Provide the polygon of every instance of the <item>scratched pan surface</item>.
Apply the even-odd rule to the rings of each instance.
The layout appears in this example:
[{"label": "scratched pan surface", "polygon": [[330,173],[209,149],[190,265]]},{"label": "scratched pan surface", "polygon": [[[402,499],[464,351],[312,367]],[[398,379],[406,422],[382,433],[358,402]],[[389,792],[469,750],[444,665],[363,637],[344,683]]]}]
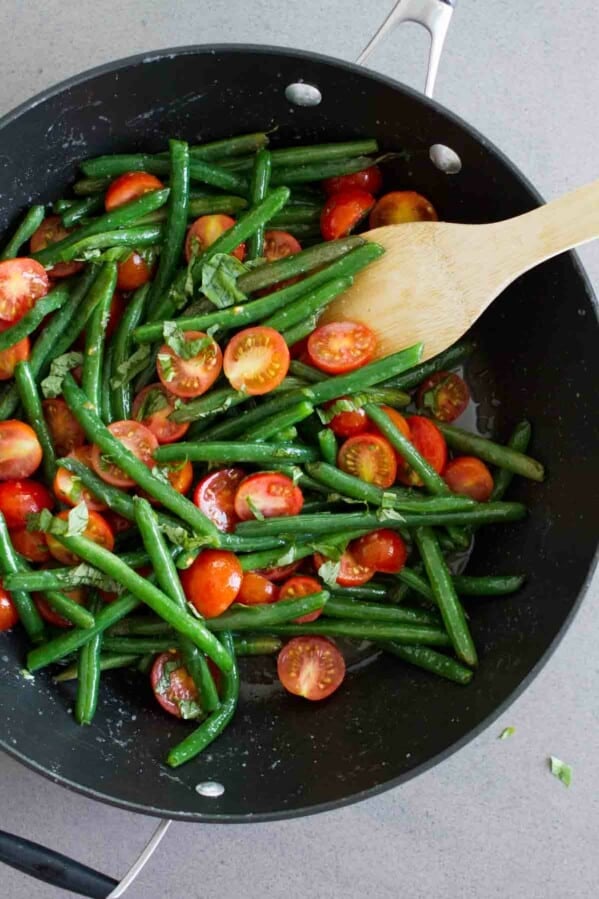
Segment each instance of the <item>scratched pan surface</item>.
[{"label": "scratched pan surface", "polygon": [[[467,603],[482,664],[471,687],[464,689],[408,668],[390,658],[376,657],[350,671],[343,688],[328,701],[316,706],[285,695],[276,684],[273,661],[245,664],[241,704],[231,728],[195,762],[172,773],[160,763],[168,748],[188,732],[188,726],[163,715],[153,701],[145,680],[132,675],[106,675],[98,714],[92,727],[80,728],[72,721],[72,685],[53,685],[46,671],[24,679],[25,642],[18,633],[0,637],[0,740],[7,751],[42,774],[97,799],[147,813],[184,819],[241,821],[290,816],[330,808],[396,785],[445,757],[490,722],[529,681],[555,645],[576,608],[593,567],[599,521],[594,460],[599,445],[596,388],[599,379],[598,328],[591,290],[574,255],[566,255],[521,278],[474,328],[481,348],[466,369],[477,405],[478,427],[503,439],[523,416],[534,421],[533,453],[546,463],[550,474],[544,485],[515,484],[511,496],[530,504],[530,519],[517,525],[485,529],[477,541],[470,569],[476,573],[525,572],[528,585],[512,598]],[[61,195],[75,175],[78,159],[108,152],[162,149],[171,135],[195,142],[274,127],[273,145],[376,136],[384,149],[406,151],[388,172],[388,184],[422,191],[432,198],[442,219],[473,223],[498,220],[534,208],[541,199],[505,157],[463,121],[393,81],[332,59],[284,50],[227,46],[181,49],[118,62],[71,80],[23,106],[0,123],[0,228],[12,225],[29,202],[47,202]],[[324,101],[315,108],[292,108],[285,99],[284,86],[301,78],[319,85]],[[428,146],[438,141],[453,147],[462,158],[463,172],[451,178],[438,172],[429,161]],[[205,779],[223,783],[226,792],[218,799],[201,798],[194,787]]]}]

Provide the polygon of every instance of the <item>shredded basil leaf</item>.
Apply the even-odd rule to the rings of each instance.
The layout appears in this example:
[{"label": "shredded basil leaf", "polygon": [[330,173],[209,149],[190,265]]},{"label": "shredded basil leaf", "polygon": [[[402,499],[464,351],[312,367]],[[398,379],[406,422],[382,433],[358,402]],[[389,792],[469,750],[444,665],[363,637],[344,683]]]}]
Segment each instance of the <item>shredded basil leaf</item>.
[{"label": "shredded basil leaf", "polygon": [[77,366],[82,364],[84,355],[80,352],[69,352],[58,357],[52,361],[49,374],[40,384],[41,390],[45,398],[54,398],[60,396],[62,392],[62,383],[64,378],[67,373]]},{"label": "shredded basil leaf", "polygon": [[504,740],[512,736],[515,732],[515,727],[511,726],[507,726],[509,727],[505,727],[499,735],[499,739]]},{"label": "shredded basil leaf", "polygon": [[236,282],[238,277],[247,272],[247,267],[235,257],[229,254],[217,253],[205,263],[202,269],[202,290],[205,296],[218,308],[226,308],[233,305],[237,302],[246,302],[248,298],[237,286]]},{"label": "shredded basil leaf", "polygon": [[88,526],[89,518],[89,512],[87,506],[84,502],[80,502],[73,508],[69,511],[67,519],[67,529],[64,536],[79,536],[83,534]]},{"label": "shredded basil leaf", "polygon": [[145,370],[151,353],[151,349],[149,344],[142,344],[129,358],[117,366],[116,375],[111,378],[111,387],[115,389],[129,383],[132,379]]},{"label": "shredded basil leaf", "polygon": [[261,510],[257,506],[250,496],[246,497],[246,502],[255,519],[263,521],[265,517]]},{"label": "shredded basil leaf", "polygon": [[169,406],[169,402],[163,389],[159,387],[154,387],[147,392],[140,406],[135,415],[135,419],[140,422],[151,417],[153,415]]},{"label": "shredded basil leaf", "polygon": [[376,514],[377,519],[382,522],[390,520],[394,520],[398,521],[405,522],[405,517],[395,510],[391,508],[386,508],[381,506],[378,510]]},{"label": "shredded basil leaf", "polygon": [[333,588],[338,586],[337,581],[341,566],[341,561],[331,561],[329,560],[322,564],[318,569],[318,575],[327,586]]},{"label": "shredded basil leaf", "polygon": [[180,359],[187,360],[191,359],[201,354],[214,346],[214,341],[210,336],[202,335],[201,337],[188,339],[187,332],[182,331],[173,321],[165,322],[163,326],[163,335],[167,345]]},{"label": "shredded basil leaf", "polygon": [[571,786],[572,778],[572,767],[554,756],[549,756],[549,764],[551,772],[557,778],[567,787]]}]

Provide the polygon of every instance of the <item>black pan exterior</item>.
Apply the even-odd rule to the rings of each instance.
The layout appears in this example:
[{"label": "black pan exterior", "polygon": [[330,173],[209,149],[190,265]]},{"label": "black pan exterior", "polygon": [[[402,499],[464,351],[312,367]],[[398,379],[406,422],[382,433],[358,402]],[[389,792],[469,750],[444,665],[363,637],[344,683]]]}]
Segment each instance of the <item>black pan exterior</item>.
[{"label": "black pan exterior", "polygon": [[[70,715],[73,685],[54,685],[45,671],[30,680],[23,676],[25,641],[15,634],[0,636],[1,740],[7,751],[48,777],[93,797],[145,813],[184,819],[248,821],[304,814],[353,801],[397,784],[437,762],[477,733],[530,681],[572,617],[592,570],[599,526],[596,459],[599,444],[596,388],[599,381],[599,330],[591,290],[574,255],[554,260],[516,282],[474,328],[481,349],[468,366],[481,428],[506,439],[512,426],[525,416],[534,422],[533,454],[546,463],[550,475],[543,486],[516,483],[512,496],[531,505],[529,521],[485,530],[477,541],[471,568],[476,573],[527,573],[527,585],[516,597],[467,603],[482,664],[471,687],[462,689],[384,657],[350,674],[342,690],[317,706],[284,694],[276,684],[274,664],[244,666],[246,681],[238,714],[228,731],[196,762],[172,772],[159,763],[169,747],[190,729],[159,711],[144,680],[107,674],[94,726],[79,728]],[[75,176],[78,160],[101,153],[162,148],[171,135],[199,141],[274,127],[273,144],[305,143],[375,135],[386,150],[406,150],[392,165],[397,186],[420,190],[431,197],[443,220],[487,223],[529,210],[541,201],[534,190],[498,150],[453,115],[397,83],[345,63],[296,51],[240,46],[183,48],[118,62],[71,80],[25,105],[0,123],[0,229],[14,222],[29,203],[55,199]],[[284,97],[284,86],[299,79],[317,84],[323,93],[322,105],[312,108],[291,107]],[[436,141],[450,145],[463,158],[462,174],[448,178],[429,162],[428,147]],[[218,799],[201,798],[194,786],[207,779],[222,782],[226,792]]]}]

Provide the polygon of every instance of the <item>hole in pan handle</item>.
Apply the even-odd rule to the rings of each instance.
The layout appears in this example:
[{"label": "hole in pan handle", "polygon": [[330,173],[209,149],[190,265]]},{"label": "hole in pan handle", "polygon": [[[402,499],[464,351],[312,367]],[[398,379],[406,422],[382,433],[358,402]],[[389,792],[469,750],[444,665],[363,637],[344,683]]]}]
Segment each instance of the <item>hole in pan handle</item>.
[{"label": "hole in pan handle", "polygon": [[67,891],[93,899],[116,899],[121,896],[141,871],[157,847],[171,822],[167,820],[162,820],[147,845],[124,877],[119,881],[46,847],[15,835],[0,831],[0,861],[31,876]]},{"label": "hole in pan handle", "polygon": [[399,0],[380,27],[356,60],[358,64],[364,64],[377,46],[396,26],[404,22],[413,22],[422,26],[429,32],[431,39],[425,88],[425,96],[432,98],[440,60],[443,47],[453,11],[458,0]]}]

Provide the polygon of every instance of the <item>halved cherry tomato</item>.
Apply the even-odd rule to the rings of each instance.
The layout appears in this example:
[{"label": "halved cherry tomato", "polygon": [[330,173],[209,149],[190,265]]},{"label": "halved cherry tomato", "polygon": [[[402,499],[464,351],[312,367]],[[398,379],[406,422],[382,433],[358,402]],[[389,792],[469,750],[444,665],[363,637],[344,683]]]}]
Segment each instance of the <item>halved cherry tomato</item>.
[{"label": "halved cherry tomato", "polygon": [[63,398],[49,398],[42,402],[44,417],[51,435],[58,456],[68,455],[73,450],[84,445],[86,441],[85,433]]},{"label": "halved cherry tomato", "polygon": [[[278,598],[279,600],[296,598],[309,595],[322,591],[322,586],[319,581],[312,577],[299,575],[292,577],[281,586]],[[294,619],[294,623],[308,623],[317,619],[322,613],[324,607]]]},{"label": "halved cherry tomato", "polygon": [[444,479],[453,493],[466,496],[479,502],[487,502],[492,494],[494,483],[490,470],[481,460],[472,456],[460,456],[448,462],[443,475]]},{"label": "halved cherry tomato", "polygon": [[281,566],[277,566],[270,568],[259,570],[257,573],[261,574],[270,580],[276,582],[283,581],[291,576],[300,566],[302,560],[298,560],[298,561]]},{"label": "halved cherry tomato", "polygon": [[[189,358],[183,358],[166,344],[161,347],[157,356],[157,373],[165,389],[176,396],[184,398],[192,398],[200,396],[207,391],[218,377],[223,365],[222,354],[219,346],[214,339],[202,332],[196,331],[185,331],[184,335],[185,343],[190,345],[193,341],[202,340],[202,346],[200,350]],[[189,352],[193,352],[191,346]]]},{"label": "halved cherry tomato", "polygon": [[237,390],[243,391],[251,395],[263,395],[273,390],[281,384],[288,372],[290,361],[289,349],[280,333],[272,328],[264,326],[258,326],[241,330],[229,341],[224,354],[224,372],[232,387]]},{"label": "halved cherry tomato", "polygon": [[[114,548],[114,535],[109,524],[98,512],[88,511],[88,522],[82,536],[110,551]],[[52,556],[65,565],[77,565],[80,561],[80,557],[66,548],[51,534],[46,534],[48,547]],[[69,511],[65,510],[55,517],[65,521],[68,519]]]},{"label": "halved cherry tomato", "polygon": [[105,197],[105,208],[107,212],[115,208],[138,198],[148,192],[162,189],[163,185],[161,181],[153,175],[142,171],[127,172],[118,177],[110,184]]},{"label": "halved cherry tomato", "polygon": [[232,467],[211,472],[201,479],[194,490],[193,499],[194,504],[222,531],[228,532],[233,531],[239,519],[235,511],[235,495],[238,487],[246,476],[246,472],[239,468]]},{"label": "halved cherry tomato", "polygon": [[243,576],[239,593],[236,602],[246,605],[252,605],[270,603],[277,601],[278,597],[278,589],[275,584],[262,575],[256,572],[247,572]]},{"label": "halved cherry tomato", "polygon": [[428,377],[421,385],[418,392],[418,405],[420,409],[431,414],[438,420],[444,422],[452,422],[462,414],[468,405],[470,397],[470,391],[465,381],[456,373],[443,371],[439,371]]},{"label": "halved cherry tomato", "polygon": [[[109,509],[104,512],[104,518],[109,524],[112,530],[115,535],[126,532],[134,526],[133,522],[116,512]],[[149,575],[150,571],[147,572]]]},{"label": "halved cherry tomato", "polygon": [[372,532],[351,542],[351,551],[356,561],[360,564],[384,573],[397,573],[404,567],[407,557],[407,550],[406,545],[400,535],[389,529],[383,528]]},{"label": "halved cherry tomato", "polygon": [[20,617],[9,593],[0,586],[0,632],[9,630],[18,623]]},{"label": "halved cherry tomato", "polygon": [[10,531],[11,542],[15,550],[25,558],[30,561],[40,563],[48,561],[51,557],[47,544],[44,532],[31,532],[24,528],[17,528]]},{"label": "halved cherry tomato", "polygon": [[[287,232],[279,230],[267,230],[264,236],[264,250],[263,254],[268,261],[272,262],[300,252],[302,248],[300,243],[294,236]],[[280,288],[279,284],[276,288]]]},{"label": "halved cherry tomato", "polygon": [[[369,426],[369,421],[363,409],[359,408],[352,411],[343,411],[336,414],[330,421],[328,425],[338,437],[351,437],[365,432]],[[335,406],[335,404],[349,398],[344,397],[339,400],[333,400],[325,405],[325,409],[329,409]]]},{"label": "halved cherry tomato", "polygon": [[[57,613],[42,595],[36,593],[34,596],[34,601],[42,618],[52,625],[62,628],[69,628],[73,626],[72,623]],[[69,598],[79,605],[85,605],[86,595],[86,591],[81,588],[77,588],[67,591],[61,591]]]},{"label": "halved cherry tomato", "polygon": [[178,652],[170,651],[158,655],[154,661],[150,675],[151,684],[156,698],[163,709],[178,718],[191,719],[200,717],[204,714],[201,707],[199,694],[193,679],[184,665]]},{"label": "halved cherry tomato", "polygon": [[[188,459],[183,462],[162,463],[157,466],[158,470],[165,474],[171,487],[179,493],[185,495],[189,490],[194,479],[193,465]],[[153,505],[160,505],[160,502],[141,489],[139,494],[143,496]]]},{"label": "halved cherry tomato", "polygon": [[153,268],[141,254],[134,250],[122,261],[118,264],[117,285],[117,289],[125,291],[132,291],[137,289],[142,286],[150,280],[153,272]]},{"label": "halved cherry tomato", "polygon": [[[185,245],[185,255],[188,263],[196,255],[204,250],[212,244],[227,230],[235,224],[235,219],[225,214],[211,214],[202,216],[195,220],[188,230]],[[246,248],[243,242],[230,254],[242,261],[245,255]]]},{"label": "halved cherry tomato", "polygon": [[[409,416],[407,420],[410,431],[410,440],[422,457],[434,468],[437,473],[442,473],[447,462],[447,447],[444,437],[436,426],[431,420],[421,416]],[[397,479],[408,486],[423,486],[420,478],[404,460],[398,467]]]},{"label": "halved cherry tomato", "polygon": [[28,258],[16,258],[0,262],[0,319],[5,323],[14,324],[35,305],[36,301],[47,294],[49,289],[49,277],[44,268],[35,260]]},{"label": "halved cherry tomato", "polygon": [[[354,557],[350,547],[348,547],[341,556],[339,572],[336,577],[336,583],[340,586],[347,587],[360,586],[368,582],[375,574],[375,569],[360,564]],[[317,571],[328,561],[325,557],[318,553],[314,554],[314,563]]]},{"label": "halved cherry tomato", "polygon": [[[60,216],[56,215],[52,215],[44,219],[44,220],[32,236],[30,240],[30,252],[34,254],[44,249],[49,245],[61,241],[72,232],[63,226]],[[55,264],[52,268],[48,270],[48,274],[54,279],[66,278],[78,272],[84,267],[84,263],[72,261],[73,262],[62,262]]]},{"label": "halved cherry tomato", "polygon": [[35,481],[27,479],[0,481],[0,511],[3,515],[8,529],[26,527],[29,515],[38,513],[45,509],[53,509],[54,499],[46,487]]},{"label": "halved cherry tomato", "polygon": [[364,190],[373,195],[379,193],[383,185],[383,178],[381,170],[378,165],[374,165],[355,173],[347,175],[331,177],[322,181],[321,185],[327,195],[335,194],[350,188],[352,189],[356,188]]},{"label": "halved cherry tomato", "polygon": [[[155,436],[148,428],[136,421],[130,420],[124,420],[107,425],[112,435],[122,443],[137,459],[150,468],[154,466],[153,454],[159,445]],[[100,477],[108,483],[120,487],[134,487],[135,481],[119,468],[104,457],[100,448],[94,444],[92,448],[91,463],[93,468]]]},{"label": "halved cherry tomato", "polygon": [[221,614],[235,601],[239,593],[243,577],[243,572],[240,562],[233,553],[223,550],[206,549],[199,554],[190,567],[182,571],[180,577],[187,599],[204,618],[212,618]]},{"label": "halved cherry tomato", "polygon": [[316,328],[308,338],[308,353],[312,364],[321,370],[330,374],[340,374],[350,372],[368,363],[373,358],[377,343],[374,333],[364,324],[351,321],[331,322]]},{"label": "halved cherry tomato", "polygon": [[291,359],[304,361],[303,357],[305,357],[305,361],[309,364],[309,360],[307,356],[307,347],[308,337],[305,337],[295,343],[289,347],[290,355]]},{"label": "halved cherry tomato", "polygon": [[30,426],[18,420],[8,420],[0,422],[0,481],[25,478],[33,474],[39,466],[42,460],[42,449],[36,434]]},{"label": "halved cherry tomato", "polygon": [[414,191],[395,191],[383,195],[376,203],[369,217],[369,225],[371,229],[387,225],[425,221],[438,221],[438,216],[433,206],[427,198]]},{"label": "halved cherry tomato", "polygon": [[345,677],[345,661],[339,650],[329,639],[318,636],[303,636],[294,638],[287,643],[280,652],[277,661],[278,676],[284,688],[290,693],[314,701],[326,698],[338,689]]},{"label": "halved cherry tomato", "polygon": [[294,484],[292,479],[283,474],[276,472],[260,472],[249,476],[242,481],[237,490],[235,497],[235,511],[238,519],[242,521],[255,519],[255,512],[266,517],[279,517],[299,514],[303,505],[303,496],[300,488]]},{"label": "halved cherry tomato", "polygon": [[[382,410],[386,413],[396,427],[406,438],[410,439],[411,435],[409,426],[405,417],[399,412],[392,407],[382,406]],[[366,429],[368,433],[375,434],[379,436],[384,436],[375,424],[369,420]],[[402,456],[394,449],[398,470],[404,467],[404,461]]]},{"label": "halved cherry tomato", "polygon": [[340,469],[368,483],[373,484],[383,489],[390,487],[394,483],[397,473],[397,463],[394,449],[387,439],[381,436],[372,434],[359,434],[346,440],[339,449],[337,463]]},{"label": "halved cherry tomato", "polygon": [[133,419],[140,422],[154,434],[159,444],[167,444],[180,440],[185,434],[190,426],[189,422],[176,423],[168,419],[175,408],[175,401],[172,393],[168,392],[161,383],[154,383],[147,386],[135,397],[132,408],[132,415]]},{"label": "halved cherry tomato", "polygon": [[334,240],[348,235],[368,214],[375,204],[375,198],[365,190],[358,188],[347,188],[331,195],[324,205],[322,211],[320,221],[321,232],[324,240]]},{"label": "halved cherry tomato", "polygon": [[[56,498],[61,502],[73,507],[83,501],[90,511],[103,511],[107,508],[106,504],[91,493],[78,478],[65,468],[58,466],[53,484],[53,488]],[[89,468],[92,468],[92,446],[85,445],[76,448],[68,454]]]},{"label": "halved cherry tomato", "polygon": [[[29,337],[26,337],[9,348],[0,351],[0,381],[9,380],[14,376],[14,370],[18,362],[23,361],[28,359],[30,354],[30,342]],[[0,331],[4,330],[1,326],[4,322],[0,322]]]}]

